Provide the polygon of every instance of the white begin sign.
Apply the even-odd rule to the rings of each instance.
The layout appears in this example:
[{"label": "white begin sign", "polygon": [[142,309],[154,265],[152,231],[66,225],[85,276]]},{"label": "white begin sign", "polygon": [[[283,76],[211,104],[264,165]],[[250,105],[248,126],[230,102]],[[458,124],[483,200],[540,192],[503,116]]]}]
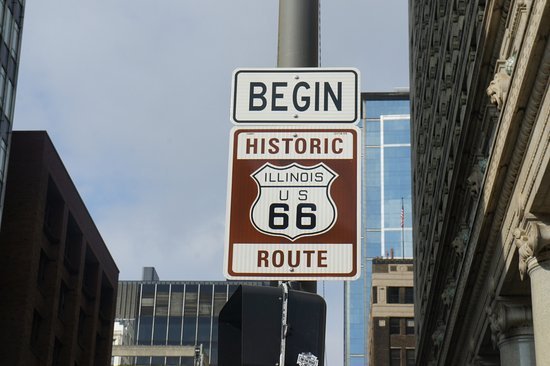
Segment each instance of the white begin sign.
[{"label": "white begin sign", "polygon": [[239,69],[235,71],[233,77],[231,119],[236,123],[273,122],[282,122],[303,123],[307,122],[352,123],[356,122],[359,116],[359,72],[354,69],[334,69],[312,68],[288,69]]}]

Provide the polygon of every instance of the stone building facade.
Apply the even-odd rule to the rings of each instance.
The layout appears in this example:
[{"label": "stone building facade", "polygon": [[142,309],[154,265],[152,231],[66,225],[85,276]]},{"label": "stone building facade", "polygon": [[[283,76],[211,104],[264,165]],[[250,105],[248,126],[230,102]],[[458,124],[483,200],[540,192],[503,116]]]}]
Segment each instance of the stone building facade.
[{"label": "stone building facade", "polygon": [[372,290],[370,311],[368,339],[369,345],[369,366],[415,366],[415,341],[413,281],[413,259],[392,259],[374,258],[372,265]]},{"label": "stone building facade", "polygon": [[415,316],[417,328],[417,365],[550,365],[550,201],[550,98],[548,84],[550,69],[550,0],[410,0],[410,49],[413,181],[413,232],[415,247]]}]

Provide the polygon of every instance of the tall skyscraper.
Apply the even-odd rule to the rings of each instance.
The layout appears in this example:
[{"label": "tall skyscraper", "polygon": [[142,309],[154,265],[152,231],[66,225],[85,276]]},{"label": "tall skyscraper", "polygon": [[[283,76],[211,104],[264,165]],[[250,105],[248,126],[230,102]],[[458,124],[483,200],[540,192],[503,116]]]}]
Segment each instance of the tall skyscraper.
[{"label": "tall skyscraper", "polygon": [[440,366],[485,365],[550,365],[550,208],[550,0],[447,1],[410,0],[410,48],[413,181],[413,199],[415,251],[415,317],[417,333],[417,365]]},{"label": "tall skyscraper", "polygon": [[116,312],[116,337],[113,349],[113,365],[158,366],[195,366],[195,349],[208,363],[203,363],[213,366],[217,365],[218,316],[226,302],[240,284],[268,286],[269,282],[201,281],[160,281],[153,267],[145,267],[143,281],[119,281]]},{"label": "tall skyscraper", "polygon": [[5,185],[7,177],[7,165],[11,141],[11,134],[13,123],[14,108],[20,52],[21,36],[23,25],[23,16],[25,5],[25,0],[0,0],[0,29],[2,41],[0,43],[0,228],[2,225],[2,214],[4,206],[5,196]]},{"label": "tall skyscraper", "polygon": [[361,276],[358,280],[345,283],[344,292],[345,299],[344,332],[345,366],[363,366],[368,364],[368,320],[370,309],[372,270],[372,260],[377,257],[412,258],[411,201],[410,121],[408,92],[390,92],[388,93],[362,93],[362,117],[361,124],[363,136],[363,146],[362,229],[362,247]]}]

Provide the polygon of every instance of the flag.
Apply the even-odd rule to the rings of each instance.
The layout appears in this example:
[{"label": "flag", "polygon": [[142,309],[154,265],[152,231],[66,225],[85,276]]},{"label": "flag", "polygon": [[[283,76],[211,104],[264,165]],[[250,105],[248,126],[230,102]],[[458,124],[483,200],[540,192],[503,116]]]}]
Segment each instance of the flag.
[{"label": "flag", "polygon": [[405,215],[404,217],[404,212],[403,197],[402,200],[401,215],[400,220],[401,218],[400,224],[401,222],[401,228],[404,228],[404,221]]}]

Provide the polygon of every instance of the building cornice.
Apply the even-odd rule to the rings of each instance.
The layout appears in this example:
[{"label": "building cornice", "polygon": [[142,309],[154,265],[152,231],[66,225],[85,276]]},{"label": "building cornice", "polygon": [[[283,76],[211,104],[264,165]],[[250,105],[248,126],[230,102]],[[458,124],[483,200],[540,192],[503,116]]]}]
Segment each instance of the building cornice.
[{"label": "building cornice", "polygon": [[[503,270],[505,261],[499,260],[503,253],[507,253],[506,247],[510,245],[509,238],[513,227],[508,212],[514,189],[532,131],[536,113],[528,113],[539,110],[543,95],[536,90],[549,81],[545,67],[547,55],[542,63],[542,68],[538,67],[541,58],[538,40],[541,36],[541,22],[548,14],[545,8],[545,1],[535,1],[527,26],[524,47],[518,58],[508,97],[501,113],[497,138],[490,159],[489,168],[485,178],[484,189],[476,215],[473,242],[481,243],[481,247],[473,248],[468,254],[468,263],[463,268],[467,274],[474,261],[474,256],[484,252],[476,273],[470,298],[471,303],[463,311],[467,317],[466,321],[461,320],[461,324],[475,324],[475,318],[479,318],[484,305],[493,298],[498,290],[498,284],[502,282]],[[467,276],[460,278],[459,299],[463,299]],[[462,339],[481,336],[472,334],[475,329],[464,329]],[[453,308],[451,319],[457,319],[459,310],[458,306]],[[496,278],[489,277],[490,272],[498,274]],[[525,95],[530,96],[526,101]]]}]

